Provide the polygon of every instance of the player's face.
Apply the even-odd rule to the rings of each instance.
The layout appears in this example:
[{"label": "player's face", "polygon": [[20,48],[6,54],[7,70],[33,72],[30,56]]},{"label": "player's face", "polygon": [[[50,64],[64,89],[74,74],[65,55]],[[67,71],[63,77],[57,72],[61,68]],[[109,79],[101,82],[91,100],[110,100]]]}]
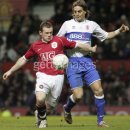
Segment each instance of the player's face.
[{"label": "player's face", "polygon": [[82,7],[78,6],[75,6],[73,9],[73,15],[74,19],[78,21],[79,22],[83,21],[85,19],[86,11],[84,11]]},{"label": "player's face", "polygon": [[43,27],[42,31],[39,32],[39,33],[41,37],[45,42],[50,42],[48,41],[52,40],[53,34],[53,28],[52,27],[48,28],[47,27]]}]

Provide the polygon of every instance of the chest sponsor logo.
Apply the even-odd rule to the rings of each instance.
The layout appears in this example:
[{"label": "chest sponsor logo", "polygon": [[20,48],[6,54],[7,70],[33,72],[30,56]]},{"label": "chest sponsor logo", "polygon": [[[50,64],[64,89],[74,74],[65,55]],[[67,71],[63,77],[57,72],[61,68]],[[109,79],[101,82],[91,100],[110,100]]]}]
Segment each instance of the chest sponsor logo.
[{"label": "chest sponsor logo", "polygon": [[92,34],[91,33],[81,32],[75,32],[71,33],[69,33],[65,36],[69,39],[72,40],[77,40],[90,41]]},{"label": "chest sponsor logo", "polygon": [[49,52],[42,53],[40,54],[42,61],[47,61],[51,59],[55,56],[55,51],[51,51]]}]

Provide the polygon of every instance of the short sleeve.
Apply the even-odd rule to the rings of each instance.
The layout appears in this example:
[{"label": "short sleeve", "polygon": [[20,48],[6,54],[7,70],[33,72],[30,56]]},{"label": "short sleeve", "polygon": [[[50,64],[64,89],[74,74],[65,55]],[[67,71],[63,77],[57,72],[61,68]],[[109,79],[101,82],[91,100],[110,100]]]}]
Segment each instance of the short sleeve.
[{"label": "short sleeve", "polygon": [[36,54],[34,50],[33,49],[33,43],[25,54],[24,56],[27,60],[32,58],[32,56],[33,58],[35,54]]},{"label": "short sleeve", "polygon": [[76,47],[76,42],[74,41],[69,41],[64,37],[60,37],[61,41],[62,41],[62,45],[66,48],[71,48],[69,49],[74,48]]},{"label": "short sleeve", "polygon": [[65,36],[66,32],[66,22],[64,22],[61,27],[58,33],[57,32],[57,36]]},{"label": "short sleeve", "polygon": [[94,26],[95,28],[93,34],[93,36],[97,38],[101,41],[104,41],[107,37],[108,36],[108,32],[107,32],[100,27],[96,22],[94,22]]}]

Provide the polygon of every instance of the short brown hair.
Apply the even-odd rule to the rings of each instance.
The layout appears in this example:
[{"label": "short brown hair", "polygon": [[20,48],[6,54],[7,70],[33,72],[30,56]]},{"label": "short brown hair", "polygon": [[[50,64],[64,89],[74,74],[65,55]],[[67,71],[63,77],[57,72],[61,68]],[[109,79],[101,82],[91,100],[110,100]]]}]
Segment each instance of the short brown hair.
[{"label": "short brown hair", "polygon": [[39,31],[42,31],[43,30],[43,26],[44,27],[50,28],[53,27],[52,23],[49,21],[45,21],[41,22],[39,29]]}]

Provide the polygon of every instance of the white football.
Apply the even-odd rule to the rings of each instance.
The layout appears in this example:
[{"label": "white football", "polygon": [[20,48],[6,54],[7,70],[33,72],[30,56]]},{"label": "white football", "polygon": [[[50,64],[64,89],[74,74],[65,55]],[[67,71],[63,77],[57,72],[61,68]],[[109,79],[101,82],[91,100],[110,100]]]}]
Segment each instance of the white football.
[{"label": "white football", "polygon": [[54,56],[52,60],[52,62],[55,68],[61,70],[67,68],[69,60],[68,59],[66,55],[62,54],[57,54],[59,55]]}]

